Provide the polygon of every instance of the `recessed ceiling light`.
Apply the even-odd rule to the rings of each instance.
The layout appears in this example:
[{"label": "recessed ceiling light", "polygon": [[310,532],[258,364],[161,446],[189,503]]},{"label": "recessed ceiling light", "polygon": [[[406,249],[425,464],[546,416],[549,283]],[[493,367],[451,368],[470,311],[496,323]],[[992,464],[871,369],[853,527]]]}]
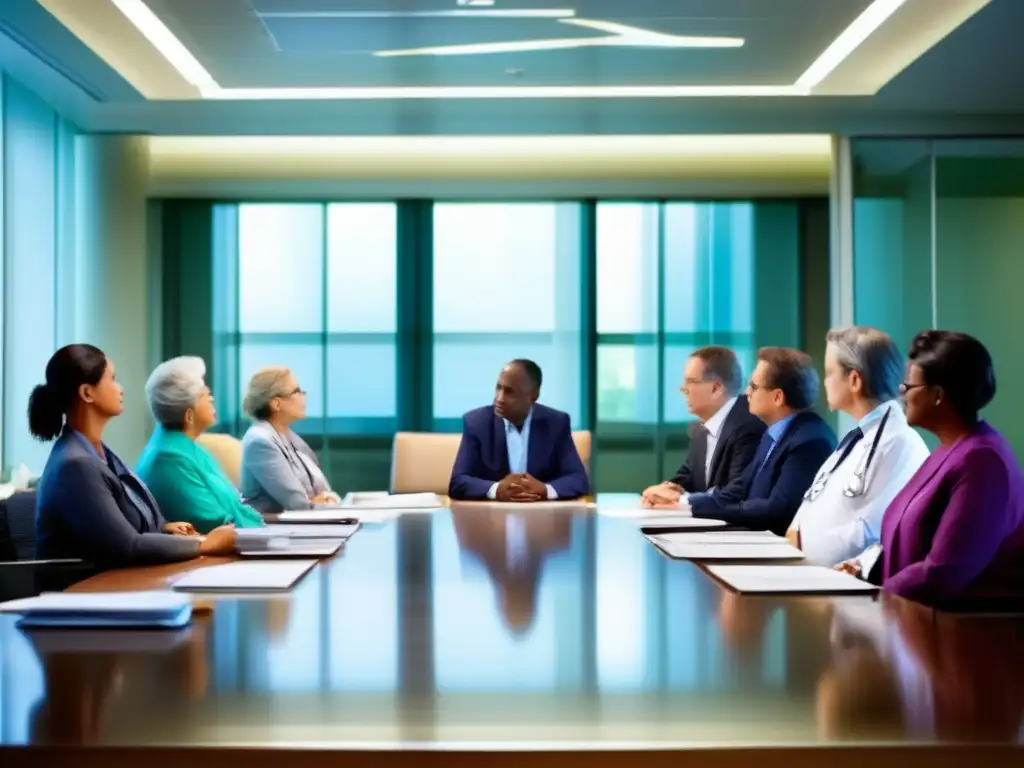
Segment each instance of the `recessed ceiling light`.
[{"label": "recessed ceiling light", "polygon": [[797,80],[795,85],[809,90],[820,83],[875,31],[904,4],[907,0],[874,0],[828,47]]},{"label": "recessed ceiling light", "polygon": [[[222,88],[187,49],[142,0],[110,0],[186,80],[196,86],[204,99],[229,100],[337,99],[341,100],[436,99],[653,98],[712,97],[806,96],[908,0],[875,0],[822,54],[794,84],[776,85],[559,86],[437,87],[360,87]],[[573,18],[574,11],[561,9],[559,22],[609,32],[603,37],[564,40],[558,39],[418,49],[417,54],[445,55],[600,45],[677,48],[696,47],[738,47],[744,44],[743,38],[716,38],[676,36],[604,21]],[[484,14],[541,13],[511,10],[449,11],[475,16]],[[382,51],[375,55],[412,55],[413,51]],[[298,15],[284,13],[263,15]]]},{"label": "recessed ceiling light", "polygon": [[472,55],[597,47],[706,48],[730,48],[744,45],[744,39],[735,37],[695,36],[674,35],[613,22],[576,18],[561,18],[558,22],[608,33],[601,36],[573,38],[554,38],[427,47],[410,49],[376,51],[373,55],[381,57],[432,55],[437,56]]},{"label": "recessed ceiling light", "polygon": [[489,19],[498,18],[536,18],[559,19],[569,18],[575,16],[575,11],[571,9],[555,8],[557,9],[487,9],[471,10],[467,9],[411,11],[392,11],[388,10],[368,11],[271,11],[257,13],[261,19],[285,18],[290,19],[360,19],[455,18]]},{"label": "recessed ceiling light", "polygon": [[153,12],[142,0],[112,0],[113,3],[187,81],[203,90],[219,87],[210,74],[172,32]]}]

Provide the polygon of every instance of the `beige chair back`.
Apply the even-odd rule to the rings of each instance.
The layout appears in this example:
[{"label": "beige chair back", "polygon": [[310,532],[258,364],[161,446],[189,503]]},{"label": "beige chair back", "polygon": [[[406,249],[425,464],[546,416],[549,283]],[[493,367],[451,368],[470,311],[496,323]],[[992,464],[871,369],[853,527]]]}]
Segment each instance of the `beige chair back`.
[{"label": "beige chair back", "polygon": [[212,455],[235,486],[240,488],[240,482],[242,458],[242,446],[241,441],[230,435],[218,433],[204,433],[198,437],[198,443]]},{"label": "beige chair back", "polygon": [[[459,434],[401,432],[394,434],[390,491],[396,493],[434,492],[442,495],[447,494],[452,470],[461,438]],[[589,475],[592,439],[590,431],[574,431],[571,435],[585,467]]]}]

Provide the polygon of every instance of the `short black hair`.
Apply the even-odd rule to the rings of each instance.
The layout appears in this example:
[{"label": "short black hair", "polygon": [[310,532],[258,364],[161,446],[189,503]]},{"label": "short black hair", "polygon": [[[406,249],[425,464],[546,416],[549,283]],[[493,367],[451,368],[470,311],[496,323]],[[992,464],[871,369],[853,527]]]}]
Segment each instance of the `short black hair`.
[{"label": "short black hair", "polygon": [[514,359],[507,365],[521,367],[527,377],[533,385],[535,389],[539,391],[542,383],[542,372],[540,367],[534,361],[527,359]]},{"label": "short black hair", "polygon": [[910,363],[920,368],[926,385],[941,387],[954,410],[962,417],[970,422],[977,420],[978,412],[992,401],[996,392],[996,382],[992,358],[986,347],[978,339],[963,333],[941,330],[926,330],[917,334],[910,343],[908,357]]},{"label": "short black hair", "polygon": [[721,346],[705,346],[695,350],[690,356],[699,359],[704,363],[704,380],[716,378],[721,381],[726,392],[731,396],[739,393],[743,386],[743,377],[742,370],[736,355],[731,348]]},{"label": "short black hair", "polygon": [[786,405],[797,410],[809,409],[817,399],[819,384],[819,377],[813,366],[811,359],[806,353],[795,349],[782,347],[763,347],[758,351],[757,359],[766,363],[768,370],[764,387],[771,389],[780,389],[783,393]]}]

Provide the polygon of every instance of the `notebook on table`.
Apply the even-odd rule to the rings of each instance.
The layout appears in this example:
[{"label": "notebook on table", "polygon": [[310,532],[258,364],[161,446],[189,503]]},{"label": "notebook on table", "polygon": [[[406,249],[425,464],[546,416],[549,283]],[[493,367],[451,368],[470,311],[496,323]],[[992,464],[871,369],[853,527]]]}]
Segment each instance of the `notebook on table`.
[{"label": "notebook on table", "polygon": [[328,509],[319,509],[293,510],[286,510],[279,513],[266,515],[265,520],[269,525],[280,524],[328,525],[358,525],[360,521],[354,516],[352,510]]},{"label": "notebook on table", "polygon": [[773,542],[721,543],[699,541],[695,542],[681,541],[661,536],[646,536],[655,546],[671,558],[707,561],[720,560],[764,560],[783,561],[804,559],[804,553],[787,542],[777,543]]},{"label": "notebook on table", "polygon": [[123,628],[174,629],[186,626],[192,618],[192,598],[166,590],[140,592],[69,593],[65,592],[44,593],[38,596],[0,603],[0,612],[20,614],[19,627],[62,627],[119,629]]},{"label": "notebook on table", "polygon": [[325,558],[334,556],[344,546],[344,541],[339,539],[298,539],[282,537],[278,538],[263,538],[239,541],[237,547],[239,556],[245,558]]},{"label": "notebook on table", "polygon": [[385,492],[350,492],[342,499],[342,508],[358,507],[368,509],[401,509],[405,511],[417,510],[421,511],[434,510],[444,506],[444,500],[436,493],[418,493],[392,494]]},{"label": "notebook on table", "polygon": [[652,515],[649,510],[645,510],[647,514],[636,518],[636,522],[643,533],[652,532],[663,533],[679,531],[688,531],[692,532],[711,531],[726,527],[727,523],[721,520],[679,515]]},{"label": "notebook on table", "polygon": [[848,574],[825,567],[816,566],[750,565],[709,565],[706,570],[713,576],[740,593],[829,595],[834,594],[870,594],[878,591],[878,587]]},{"label": "notebook on table", "polygon": [[301,560],[261,561],[242,561],[200,568],[187,572],[173,582],[173,589],[185,591],[242,593],[247,592],[280,592],[289,590],[310,570],[316,565],[317,560],[311,559]]},{"label": "notebook on table", "polygon": [[237,539],[240,544],[253,540],[273,538],[318,539],[325,539],[348,540],[359,528],[361,524],[357,522],[349,524],[332,523],[314,524],[307,523],[299,524],[271,523],[261,528],[246,528],[237,530]]},{"label": "notebook on table", "polygon": [[661,532],[646,535],[647,539],[655,543],[659,541],[670,545],[675,544],[683,545],[692,544],[719,544],[742,545],[765,544],[789,544],[785,538],[767,531],[759,531],[723,529],[704,531]]}]

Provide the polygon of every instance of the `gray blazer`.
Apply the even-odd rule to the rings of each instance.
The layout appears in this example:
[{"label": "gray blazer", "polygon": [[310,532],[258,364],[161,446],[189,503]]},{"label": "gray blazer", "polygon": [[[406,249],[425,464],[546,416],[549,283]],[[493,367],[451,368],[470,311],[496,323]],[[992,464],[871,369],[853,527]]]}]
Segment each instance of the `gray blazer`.
[{"label": "gray blazer", "polygon": [[[44,559],[77,558],[90,561],[100,568],[124,567],[187,560],[198,556],[199,539],[164,534],[161,530],[166,523],[155,500],[144,485],[111,450],[103,445],[107,458],[101,458],[94,448],[81,434],[67,428],[54,445],[39,483],[36,504],[37,556]],[[129,489],[141,503],[138,507],[129,496]]]},{"label": "gray blazer", "polygon": [[242,438],[241,492],[245,503],[263,514],[273,514],[286,510],[310,509],[316,506],[309,499],[331,489],[312,450],[293,430],[283,435],[266,421],[255,421]]}]

